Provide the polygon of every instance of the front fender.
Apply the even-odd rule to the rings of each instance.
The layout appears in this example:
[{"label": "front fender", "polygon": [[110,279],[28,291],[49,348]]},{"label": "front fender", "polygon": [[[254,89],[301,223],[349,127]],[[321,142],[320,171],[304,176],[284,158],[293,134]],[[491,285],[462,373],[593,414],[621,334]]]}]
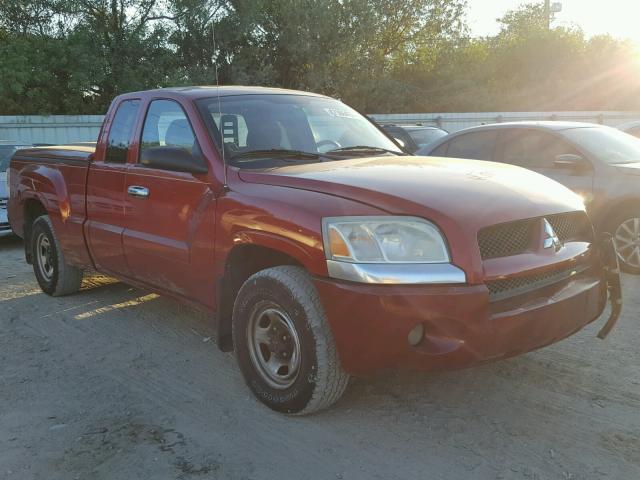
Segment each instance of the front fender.
[{"label": "front fender", "polygon": [[[298,239],[272,232],[256,230],[240,230],[235,232],[232,241],[234,247],[250,245],[262,247],[279,252],[293,258],[311,273],[317,275],[327,275],[326,263],[322,262],[323,256],[320,259],[318,254],[313,255],[309,249],[310,245],[306,244]],[[311,246],[314,250],[322,250],[322,242],[318,243]],[[324,268],[321,267],[320,263],[324,263]]]}]

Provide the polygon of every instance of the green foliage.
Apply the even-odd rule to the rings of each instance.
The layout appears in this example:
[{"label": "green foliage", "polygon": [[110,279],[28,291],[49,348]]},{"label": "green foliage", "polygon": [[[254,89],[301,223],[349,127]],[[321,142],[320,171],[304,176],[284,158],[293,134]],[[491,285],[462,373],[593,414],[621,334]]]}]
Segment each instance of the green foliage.
[{"label": "green foliage", "polygon": [[578,28],[548,28],[542,2],[527,4],[498,18],[501,30],[494,38],[469,39],[465,21],[466,0],[0,0],[0,114],[101,113],[118,93],[172,85],[207,84],[243,84],[266,85],[314,91],[336,96],[365,112],[590,109],[640,109],[640,56],[634,45],[608,37],[586,38]]}]

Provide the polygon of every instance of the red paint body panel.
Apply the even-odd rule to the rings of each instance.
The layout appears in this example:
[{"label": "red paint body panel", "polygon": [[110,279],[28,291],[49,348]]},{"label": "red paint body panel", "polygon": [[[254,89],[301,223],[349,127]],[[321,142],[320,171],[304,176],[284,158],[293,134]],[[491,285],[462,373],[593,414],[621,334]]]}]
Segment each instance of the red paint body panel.
[{"label": "red paint body panel", "polygon": [[125,195],[125,228],[123,234],[124,253],[129,270],[135,278],[147,284],[168,289],[180,295],[213,308],[215,304],[214,250],[216,198],[209,184],[189,174],[131,166],[126,175],[126,185],[144,186],[150,190],[149,198],[137,198]]},{"label": "red paint body panel", "polygon": [[[53,147],[19,152],[10,165],[11,193],[9,212],[13,230],[23,236],[27,200],[39,201],[50,215],[68,261],[81,267],[94,267],[133,283],[216,311],[216,283],[224,279],[228,257],[237,246],[256,245],[287,255],[312,274],[346,370],[358,375],[389,367],[428,369],[460,368],[532,350],[568,336],[602,314],[606,295],[599,258],[592,244],[575,242],[558,252],[550,250],[482,261],[478,245],[478,230],[489,225],[584,209],[578,198],[563,187],[531,171],[485,162],[413,157],[379,157],[310,164],[259,171],[242,171],[228,166],[225,189],[224,165],[193,100],[217,95],[218,90],[191,88],[132,93],[117,98],[107,114],[96,149]],[[386,214],[418,216],[434,222],[446,236],[453,263],[466,273],[466,285],[413,286],[367,285],[330,280],[322,239],[323,217],[382,215]],[[208,174],[191,174],[147,168],[137,163],[145,111],[153,99],[173,99],[183,106],[208,166]],[[579,262],[591,268],[567,280],[508,300],[490,301],[486,282],[571,266]],[[139,98],[141,107],[131,137],[126,164],[105,164],[106,142],[118,102]],[[409,331],[419,322],[424,322],[428,339],[415,349],[406,342]],[[279,91],[222,87],[220,95],[239,95]],[[143,199],[126,194],[129,186],[148,187],[150,196]]]},{"label": "red paint body panel", "polygon": [[125,260],[122,242],[122,233],[124,229],[124,196],[126,173],[126,166],[121,164],[107,164],[101,160],[92,162],[88,177],[86,202],[87,208],[87,220],[85,224],[85,233],[95,266],[99,270],[113,274],[118,273],[128,275],[129,271]]},{"label": "red paint body panel", "polygon": [[[367,375],[384,368],[406,368],[418,370],[442,370],[463,368],[524,353],[558,341],[574,333],[600,316],[606,302],[606,293],[601,276],[586,273],[562,284],[538,291],[524,302],[519,298],[515,304],[505,301],[490,305],[488,291],[484,285],[451,287],[405,286],[400,287],[380,286],[365,286],[319,279],[315,282],[336,340],[341,362],[347,372],[357,375]],[[420,322],[424,323],[426,332],[425,340],[417,347],[410,347],[407,342],[408,333]]]}]

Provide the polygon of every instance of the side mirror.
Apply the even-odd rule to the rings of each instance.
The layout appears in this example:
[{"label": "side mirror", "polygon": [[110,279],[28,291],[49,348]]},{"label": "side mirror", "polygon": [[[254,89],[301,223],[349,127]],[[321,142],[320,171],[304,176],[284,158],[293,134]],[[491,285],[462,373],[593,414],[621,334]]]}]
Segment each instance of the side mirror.
[{"label": "side mirror", "polygon": [[172,146],[158,146],[154,147],[144,148],[140,156],[140,163],[145,166],[158,169],[199,174],[205,173],[209,170],[201,157],[197,157],[184,148]]},{"label": "side mirror", "polygon": [[570,169],[577,170],[582,170],[588,168],[588,163],[582,156],[574,154],[563,154],[555,157],[555,167],[560,168]]}]

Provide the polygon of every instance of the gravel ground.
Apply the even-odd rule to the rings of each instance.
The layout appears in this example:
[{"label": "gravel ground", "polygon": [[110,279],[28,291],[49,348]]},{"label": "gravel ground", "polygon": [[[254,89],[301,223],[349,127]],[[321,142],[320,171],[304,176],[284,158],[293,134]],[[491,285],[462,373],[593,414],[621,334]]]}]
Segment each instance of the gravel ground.
[{"label": "gravel ground", "polygon": [[602,320],[561,343],[524,356],[470,370],[442,374],[388,373],[369,379],[354,379],[342,400],[330,410],[310,417],[289,418],[271,412],[252,399],[230,354],[218,352],[211,337],[212,331],[205,317],[170,300],[97,276],[78,295],[54,299],[40,293],[30,267],[23,262],[21,244],[15,239],[0,239],[0,479],[305,479],[639,479],[640,473],[640,336],[638,328],[640,278],[625,276],[625,310],[618,326],[604,343],[595,337]]}]

